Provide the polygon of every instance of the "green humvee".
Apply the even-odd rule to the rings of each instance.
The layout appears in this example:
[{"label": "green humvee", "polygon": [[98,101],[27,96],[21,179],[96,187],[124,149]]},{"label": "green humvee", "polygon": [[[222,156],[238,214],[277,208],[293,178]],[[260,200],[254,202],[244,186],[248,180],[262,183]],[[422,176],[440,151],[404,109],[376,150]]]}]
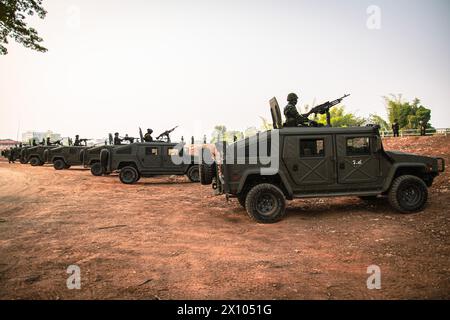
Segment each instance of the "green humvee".
[{"label": "green humvee", "polygon": [[103,173],[107,174],[115,171],[119,171],[119,177],[121,182],[127,184],[132,184],[138,181],[142,177],[151,177],[157,175],[186,175],[193,182],[199,182],[198,166],[193,156],[190,163],[175,164],[172,160],[172,155],[178,154],[182,154],[186,151],[176,143],[164,142],[156,141],[158,142],[137,143],[121,145],[117,145],[112,148],[103,148],[100,153],[100,163]]},{"label": "green humvee", "polygon": [[91,174],[95,176],[100,176],[104,174],[108,174],[108,172],[105,172],[103,167],[100,163],[100,154],[102,150],[110,150],[114,148],[116,146],[112,145],[98,145],[100,146],[95,146],[88,148],[90,149],[85,150],[83,160],[83,166],[88,167],[90,167]]},{"label": "green humvee", "polygon": [[29,162],[32,166],[40,166],[44,165],[45,161],[44,154],[45,150],[53,149],[54,148],[59,147],[56,145],[40,145],[36,146],[31,146],[26,148],[22,148],[20,156],[20,162],[24,164]]},{"label": "green humvee", "polygon": [[291,200],[295,198],[346,196],[358,196],[364,199],[387,196],[391,205],[400,212],[406,213],[419,211],[425,206],[428,194],[427,187],[431,186],[435,177],[446,168],[443,158],[437,158],[384,150],[377,126],[341,128],[321,127],[297,127],[283,128],[278,104],[273,104],[271,110],[275,129],[234,143],[225,147],[215,159],[209,152],[204,152],[204,158],[200,167],[200,179],[202,184],[207,185],[211,184],[218,194],[224,194],[228,197],[236,197],[251,218],[261,223],[271,223],[279,220],[285,215],[285,199]]},{"label": "green humvee", "polygon": [[52,163],[56,170],[68,169],[72,166],[83,165],[83,157],[85,150],[89,147],[83,146],[58,146],[51,149],[45,150],[43,156],[44,160],[48,163]]}]

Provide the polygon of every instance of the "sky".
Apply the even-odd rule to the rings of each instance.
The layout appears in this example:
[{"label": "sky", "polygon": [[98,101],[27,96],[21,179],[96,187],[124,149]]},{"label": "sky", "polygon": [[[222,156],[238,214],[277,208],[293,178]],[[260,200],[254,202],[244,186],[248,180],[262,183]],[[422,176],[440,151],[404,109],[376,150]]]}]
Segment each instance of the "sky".
[{"label": "sky", "polygon": [[11,39],[6,56],[0,56],[0,138],[14,138],[28,130],[43,131],[52,130],[66,136],[80,135],[89,138],[103,138],[111,131],[138,137],[138,127],[154,129],[155,134],[179,125],[172,138],[210,136],[214,126],[220,124],[231,130],[243,130],[252,126],[261,127],[261,116],[270,119],[269,100],[275,96],[283,108],[288,93],[295,92],[300,96],[299,105],[324,102],[351,93],[344,102],[346,109],[364,117],[373,113],[386,116],[383,96],[400,93],[408,101],[418,96],[424,105],[432,109],[431,124],[437,128],[450,127],[450,37],[450,0],[372,0],[260,1],[214,0],[131,0],[127,1],[109,0],[48,0],[43,3],[48,13],[43,21],[34,16],[28,20],[30,25],[37,29],[49,52],[41,53],[25,48]]}]

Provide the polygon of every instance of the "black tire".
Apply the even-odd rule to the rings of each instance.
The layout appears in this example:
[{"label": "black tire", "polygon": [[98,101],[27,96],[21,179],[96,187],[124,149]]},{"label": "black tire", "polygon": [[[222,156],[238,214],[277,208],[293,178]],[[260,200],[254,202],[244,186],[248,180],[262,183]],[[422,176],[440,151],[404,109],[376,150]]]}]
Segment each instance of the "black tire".
[{"label": "black tire", "polygon": [[48,162],[49,160],[49,150],[47,149],[48,150],[44,150],[43,154],[43,158],[44,162]]},{"label": "black tire", "polygon": [[200,180],[199,167],[198,165],[194,165],[190,167],[187,172],[187,176],[191,182],[199,182]]},{"label": "black tire", "polygon": [[423,180],[415,176],[409,175],[404,175],[396,178],[393,182],[389,191],[388,198],[391,205],[393,207],[397,210],[402,213],[411,213],[421,211],[424,207],[427,201],[428,197],[428,190],[426,185]]},{"label": "black tire", "polygon": [[284,194],[280,188],[270,183],[263,183],[255,186],[248,192],[245,203],[245,207],[249,216],[256,221],[260,223],[273,223],[282,219],[285,214],[285,208],[286,202]]},{"label": "black tire", "polygon": [[110,153],[108,149],[102,149],[100,153],[100,162],[105,172],[108,167],[109,155]]},{"label": "black tire", "polygon": [[85,150],[86,149],[82,149],[80,152],[79,157],[79,161],[83,164],[84,164]]},{"label": "black tire", "polygon": [[138,172],[137,169],[131,166],[126,166],[120,170],[119,177],[121,182],[125,184],[132,184],[138,181],[140,177]]},{"label": "black tire", "polygon": [[40,164],[40,160],[36,157],[32,157],[29,162],[30,162],[30,165],[33,166],[39,166]]},{"label": "black tire", "polygon": [[53,161],[53,165],[55,170],[62,170],[66,168],[66,163],[61,159],[57,159]]},{"label": "black tire", "polygon": [[217,168],[214,160],[209,149],[202,149],[202,162],[199,166],[200,179],[200,183],[203,185],[209,185],[212,183],[214,176],[215,178]]},{"label": "black tire", "polygon": [[26,159],[21,157],[20,159],[20,163],[22,164],[26,164],[27,163]]},{"label": "black tire", "polygon": [[103,172],[103,168],[100,162],[96,162],[92,164],[90,168],[91,174],[95,176],[102,176]]},{"label": "black tire", "polygon": [[70,169],[71,165],[70,164],[66,164],[65,167],[65,169]]}]

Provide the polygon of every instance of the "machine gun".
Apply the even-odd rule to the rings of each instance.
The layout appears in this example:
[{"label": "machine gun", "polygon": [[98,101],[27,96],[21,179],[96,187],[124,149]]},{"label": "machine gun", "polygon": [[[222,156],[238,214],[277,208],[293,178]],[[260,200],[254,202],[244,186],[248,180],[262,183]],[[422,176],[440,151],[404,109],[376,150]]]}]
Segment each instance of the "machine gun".
[{"label": "machine gun", "polygon": [[170,137],[170,133],[171,133],[179,126],[175,126],[175,127],[169,130],[167,130],[162,133],[157,137],[156,136],[156,140],[161,141],[165,141],[163,140],[164,136],[166,138],[166,142],[171,142]]},{"label": "machine gun", "polygon": [[121,138],[122,140],[127,141],[131,144],[135,142],[134,141],[137,139],[134,137],[124,136],[126,137]]},{"label": "machine gun", "polygon": [[342,97],[332,101],[328,101],[311,109],[308,113],[304,114],[303,116],[307,117],[312,114],[326,114],[326,119],[328,128],[329,127],[331,127],[331,122],[330,124],[331,118],[330,113],[329,111],[331,107],[333,107],[338,104],[345,98],[351,95],[347,94]]},{"label": "machine gun", "polygon": [[78,139],[78,144],[76,143],[77,141],[75,141],[74,147],[75,146],[81,146],[81,143],[84,142],[84,145],[87,146],[87,141],[91,140],[93,139],[82,138],[84,139]]}]

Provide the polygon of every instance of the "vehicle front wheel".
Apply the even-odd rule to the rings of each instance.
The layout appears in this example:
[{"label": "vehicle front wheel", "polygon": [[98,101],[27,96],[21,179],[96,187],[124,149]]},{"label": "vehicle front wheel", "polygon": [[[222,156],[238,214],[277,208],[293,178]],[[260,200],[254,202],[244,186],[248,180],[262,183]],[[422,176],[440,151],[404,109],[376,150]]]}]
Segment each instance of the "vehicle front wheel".
[{"label": "vehicle front wheel", "polygon": [[120,170],[119,177],[121,182],[125,184],[132,184],[138,181],[140,177],[139,178],[139,174],[136,168],[130,166],[126,166]]},{"label": "vehicle front wheel", "polygon": [[103,168],[100,162],[95,162],[97,163],[92,164],[90,170],[92,175],[97,176],[101,176],[103,173]]},{"label": "vehicle front wheel", "polygon": [[198,165],[194,165],[188,169],[187,174],[188,177],[191,182],[198,182],[200,181],[199,172],[199,167]]},{"label": "vehicle front wheel", "polygon": [[30,165],[33,166],[38,166],[40,163],[39,159],[36,157],[34,157],[30,159]]},{"label": "vehicle front wheel", "polygon": [[397,177],[392,184],[388,196],[389,201],[392,207],[399,211],[403,213],[411,213],[416,212],[422,210],[426,203],[428,196],[428,190],[426,185],[424,181],[416,176],[408,175],[402,175],[404,176]]},{"label": "vehicle front wheel", "polygon": [[245,203],[245,207],[249,216],[256,221],[260,223],[273,223],[282,219],[285,214],[285,207],[286,203],[284,194],[280,188],[270,183],[263,183],[255,186],[248,192]]},{"label": "vehicle front wheel", "polygon": [[62,170],[66,168],[66,165],[64,161],[60,159],[58,159],[53,162],[54,168],[56,170]]}]

